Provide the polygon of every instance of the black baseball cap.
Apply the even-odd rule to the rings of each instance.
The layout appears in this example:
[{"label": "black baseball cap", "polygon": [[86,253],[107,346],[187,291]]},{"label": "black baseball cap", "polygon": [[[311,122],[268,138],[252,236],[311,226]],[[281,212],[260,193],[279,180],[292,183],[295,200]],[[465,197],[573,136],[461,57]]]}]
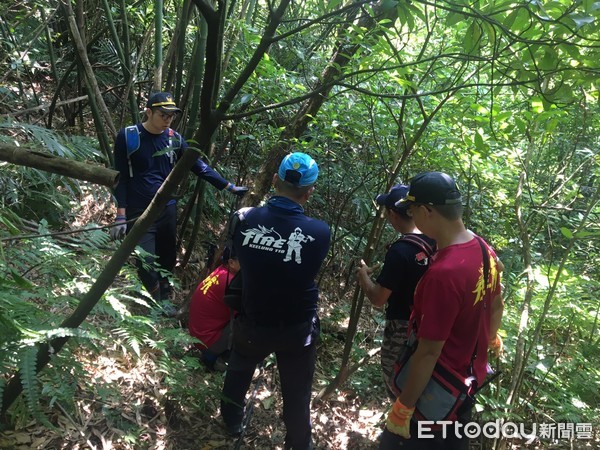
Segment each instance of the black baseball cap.
[{"label": "black baseball cap", "polygon": [[388,193],[378,195],[375,200],[378,205],[382,205],[388,208],[398,210],[402,210],[406,209],[407,205],[396,206],[396,203],[407,196],[409,189],[408,185],[398,184],[392,187]]},{"label": "black baseball cap", "polygon": [[168,92],[158,92],[151,95],[148,100],[146,106],[148,108],[158,109],[164,112],[179,113],[182,111],[177,107],[175,102],[174,102],[172,94]]},{"label": "black baseball cap", "polygon": [[440,172],[422,172],[411,179],[407,195],[396,203],[397,207],[414,203],[419,203],[431,205],[454,205],[462,203],[462,198],[454,180],[447,174]]}]

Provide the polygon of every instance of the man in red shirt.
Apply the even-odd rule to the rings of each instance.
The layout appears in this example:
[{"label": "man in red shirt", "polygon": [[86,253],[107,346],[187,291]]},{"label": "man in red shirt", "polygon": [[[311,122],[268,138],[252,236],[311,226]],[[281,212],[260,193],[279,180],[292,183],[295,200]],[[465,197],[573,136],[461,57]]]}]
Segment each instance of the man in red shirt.
[{"label": "man in red shirt", "polygon": [[[462,219],[462,202],[461,195],[453,179],[446,174],[439,172],[424,172],[412,178],[408,195],[397,203],[407,205],[417,227],[424,233],[437,241],[438,250],[428,270],[416,287],[411,322],[416,327],[417,347],[411,358],[407,379],[388,417],[380,444],[380,449],[402,448],[407,449],[468,449],[468,439],[455,436],[452,426],[445,440],[438,434],[434,438],[418,439],[418,422],[412,418],[416,404],[429,381],[437,362],[443,363],[464,377],[468,377],[473,355],[472,374],[480,386],[483,382],[486,374],[488,347],[496,351],[501,343],[497,335],[503,311],[500,281],[500,267],[494,251],[479,238],[465,228]],[[484,256],[489,259],[488,279],[484,279]]]},{"label": "man in red shirt", "polygon": [[190,303],[188,327],[190,334],[200,340],[196,345],[202,353],[203,362],[211,369],[216,368],[215,364],[219,356],[230,350],[231,338],[231,329],[230,325],[232,310],[225,304],[224,299],[226,288],[240,268],[238,258],[229,258],[229,249],[225,249],[221,264],[199,284],[193,295]]}]

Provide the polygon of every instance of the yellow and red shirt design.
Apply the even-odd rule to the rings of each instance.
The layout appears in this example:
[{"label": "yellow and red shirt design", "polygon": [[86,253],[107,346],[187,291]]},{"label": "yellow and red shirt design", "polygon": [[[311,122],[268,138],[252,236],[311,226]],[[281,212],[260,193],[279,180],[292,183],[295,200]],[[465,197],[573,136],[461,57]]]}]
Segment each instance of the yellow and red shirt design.
[{"label": "yellow and red shirt design", "polygon": [[219,285],[219,279],[217,275],[213,273],[211,274],[202,281],[199,288],[202,292],[205,296],[206,295],[209,289],[214,285]]},{"label": "yellow and red shirt design", "polygon": [[498,272],[498,268],[497,259],[489,255],[489,264],[490,270],[489,279],[487,283],[484,279],[484,268],[483,263],[480,267],[479,272],[479,277],[477,281],[475,289],[472,291],[475,296],[473,305],[475,305],[484,298],[487,287],[493,292],[495,291],[499,279]]}]

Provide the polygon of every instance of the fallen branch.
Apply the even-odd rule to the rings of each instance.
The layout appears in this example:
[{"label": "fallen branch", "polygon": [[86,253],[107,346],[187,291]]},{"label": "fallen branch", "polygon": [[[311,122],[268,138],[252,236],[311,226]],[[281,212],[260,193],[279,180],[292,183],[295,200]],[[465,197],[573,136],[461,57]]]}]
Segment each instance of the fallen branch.
[{"label": "fallen branch", "polygon": [[[16,117],[22,115],[33,113],[39,111],[44,111],[48,110],[52,107],[52,103],[48,103],[50,104],[45,104],[34,107],[28,109],[8,112],[1,115],[8,116],[12,116]],[[84,95],[72,99],[61,101],[56,102],[54,106],[56,107],[78,102],[88,99],[88,95]]]},{"label": "fallen branch", "polygon": [[119,180],[119,172],[99,165],[70,160],[54,156],[50,154],[11,145],[0,143],[0,160],[15,164],[34,168],[53,173],[106,186],[110,188],[115,188]]}]

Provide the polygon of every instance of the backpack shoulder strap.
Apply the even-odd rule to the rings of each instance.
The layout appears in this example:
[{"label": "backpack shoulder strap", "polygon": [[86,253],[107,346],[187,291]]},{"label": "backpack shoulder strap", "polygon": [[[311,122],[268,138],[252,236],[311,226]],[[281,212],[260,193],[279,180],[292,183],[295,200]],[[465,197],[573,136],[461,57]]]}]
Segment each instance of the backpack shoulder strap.
[{"label": "backpack shoulder strap", "polygon": [[[486,312],[487,308],[487,303],[485,298],[489,275],[490,269],[489,254],[487,247],[482,238],[474,234],[474,238],[478,241],[482,254],[483,269],[484,291],[483,308],[479,315],[477,330],[477,337],[474,349],[471,358],[470,363],[468,370],[469,375],[473,375],[474,362],[477,358],[477,354],[479,338],[481,330],[481,326],[483,321],[483,316]],[[477,388],[476,384],[474,388]]]},{"label": "backpack shoulder strap", "polygon": [[169,147],[176,151],[180,149],[182,146],[183,137],[176,131],[171,128],[168,128],[169,141],[168,144]]},{"label": "backpack shoulder strap", "polygon": [[406,235],[401,238],[400,241],[410,243],[416,246],[422,250],[428,257],[432,256],[435,252],[436,248],[427,242],[425,239],[418,235],[414,234],[409,234],[411,235]]},{"label": "backpack shoulder strap", "polygon": [[245,207],[236,211],[231,215],[228,226],[225,246],[229,248],[231,253],[229,254],[233,255],[233,240],[235,232],[239,225],[243,224],[245,220],[246,216],[254,207]]},{"label": "backpack shoulder strap", "polygon": [[132,125],[125,128],[125,137],[127,152],[127,156],[129,168],[129,173],[130,177],[133,177],[133,168],[131,162],[130,157],[133,153],[139,149],[140,145],[140,131],[136,125]]},{"label": "backpack shoulder strap", "polygon": [[489,259],[489,253],[484,243],[483,239],[478,236],[474,236],[478,242],[480,246],[482,252],[483,266],[484,281],[486,288],[489,281],[490,264]]},{"label": "backpack shoulder strap", "polygon": [[132,125],[125,128],[125,136],[127,151],[127,155],[128,157],[133,153],[139,149],[140,145],[140,133],[138,128],[136,125]]}]

